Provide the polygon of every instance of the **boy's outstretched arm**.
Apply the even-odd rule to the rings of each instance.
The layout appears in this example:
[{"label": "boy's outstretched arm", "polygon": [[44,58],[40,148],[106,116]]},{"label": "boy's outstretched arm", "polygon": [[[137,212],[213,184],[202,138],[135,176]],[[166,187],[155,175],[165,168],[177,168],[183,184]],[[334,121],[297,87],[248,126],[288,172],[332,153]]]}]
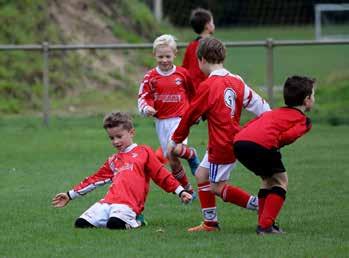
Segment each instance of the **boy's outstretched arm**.
[{"label": "boy's outstretched arm", "polygon": [[62,208],[68,204],[70,200],[70,199],[67,193],[58,193],[52,200],[52,205],[57,208]]}]

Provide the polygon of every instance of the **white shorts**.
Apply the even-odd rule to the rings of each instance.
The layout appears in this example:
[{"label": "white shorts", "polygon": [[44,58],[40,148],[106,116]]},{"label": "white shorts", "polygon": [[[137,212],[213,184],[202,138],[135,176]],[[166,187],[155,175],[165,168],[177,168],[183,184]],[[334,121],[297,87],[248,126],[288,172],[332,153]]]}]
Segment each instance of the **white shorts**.
[{"label": "white shorts", "polygon": [[[162,150],[165,157],[167,154],[167,145],[171,138],[174,132],[178,126],[180,122],[181,118],[179,117],[173,117],[175,118],[161,119],[155,119],[155,122],[156,130]],[[183,140],[183,144],[187,144],[187,139]]]},{"label": "white shorts", "polygon": [[207,150],[200,164],[200,166],[209,170],[209,181],[213,183],[216,183],[221,181],[225,181],[229,180],[230,175],[230,171],[234,169],[236,165],[236,162],[225,164],[218,164],[210,163],[208,160],[208,155]]},{"label": "white shorts", "polygon": [[136,214],[129,206],[122,204],[114,204],[102,203],[98,202],[93,205],[80,216],[80,218],[83,218],[96,227],[106,227],[107,222],[110,217],[114,217],[118,218],[122,220],[126,223],[132,228],[136,228],[141,225],[136,221]]}]

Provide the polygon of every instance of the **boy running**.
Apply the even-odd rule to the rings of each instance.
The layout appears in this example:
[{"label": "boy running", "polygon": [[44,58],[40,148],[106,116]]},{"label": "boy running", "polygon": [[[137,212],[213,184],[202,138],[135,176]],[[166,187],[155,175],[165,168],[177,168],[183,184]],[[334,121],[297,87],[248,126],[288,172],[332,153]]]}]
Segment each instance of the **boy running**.
[{"label": "boy running", "polygon": [[[153,46],[154,56],[158,65],[149,71],[145,76],[140,86],[138,100],[138,108],[140,113],[146,116],[153,116],[155,119],[156,130],[163,153],[168,158],[172,173],[185,189],[192,193],[194,192],[189,182],[184,169],[179,158],[187,159],[193,175],[199,165],[199,161],[195,149],[182,145],[177,148],[167,152],[167,145],[174,131],[177,127],[182,117],[185,113],[191,100],[195,94],[195,90],[193,86],[187,70],[181,67],[177,67],[173,64],[177,49],[177,45],[173,36],[169,35],[163,35],[155,39]],[[188,141],[184,139],[185,145]]]},{"label": "boy running", "polygon": [[190,128],[197,120],[201,116],[207,117],[208,125],[208,149],[195,175],[198,185],[198,194],[204,219],[204,222],[199,226],[188,229],[189,232],[202,231],[215,231],[219,229],[216,210],[215,195],[221,197],[223,201],[232,203],[241,207],[255,210],[257,205],[257,198],[251,195],[242,189],[228,184],[228,180],[230,175],[230,171],[235,167],[236,161],[233,150],[233,137],[241,129],[239,125],[242,107],[258,116],[266,111],[270,110],[269,105],[249,87],[245,83],[238,75],[232,74],[223,67],[226,51],[223,43],[216,39],[212,38],[201,39],[197,54],[200,69],[209,77],[199,85],[198,91],[189,108],[182,118],[181,122],[172,137],[172,141],[168,147],[170,150],[177,146],[188,136]]}]

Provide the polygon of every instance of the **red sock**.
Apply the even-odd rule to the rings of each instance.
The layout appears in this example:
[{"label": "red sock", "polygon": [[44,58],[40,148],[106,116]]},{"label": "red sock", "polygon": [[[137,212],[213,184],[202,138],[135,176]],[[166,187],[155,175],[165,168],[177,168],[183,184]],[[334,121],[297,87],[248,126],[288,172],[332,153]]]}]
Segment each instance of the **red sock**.
[{"label": "red sock", "polygon": [[185,171],[182,165],[176,170],[173,170],[172,173],[175,178],[179,181],[181,185],[185,188],[187,187],[188,189],[189,182],[187,177],[185,173]]},{"label": "red sock", "polygon": [[260,189],[258,193],[258,220],[259,222],[262,213],[263,213],[265,202],[266,196],[269,194],[270,190],[268,189]]},{"label": "red sock", "polygon": [[[285,200],[285,194],[282,195],[282,194],[275,192],[272,189],[272,192],[268,194],[265,200],[263,212],[262,213],[259,220],[259,226],[263,228],[268,228],[273,225],[273,224],[277,217],[282,207]],[[277,187],[281,189],[286,193],[287,192],[282,189],[283,188]]]},{"label": "red sock", "polygon": [[187,160],[193,158],[193,157],[195,154],[194,150],[182,144],[181,147],[181,148],[178,154],[177,153],[178,157],[183,158]]},{"label": "red sock", "polygon": [[246,207],[251,195],[240,188],[226,184],[223,188],[221,193],[221,197],[223,200],[223,201],[232,203],[244,208],[246,208]]},{"label": "red sock", "polygon": [[216,203],[215,198],[215,194],[211,192],[210,182],[205,182],[203,183],[198,184],[198,195],[204,219],[204,223],[209,226],[213,226],[217,225]]}]

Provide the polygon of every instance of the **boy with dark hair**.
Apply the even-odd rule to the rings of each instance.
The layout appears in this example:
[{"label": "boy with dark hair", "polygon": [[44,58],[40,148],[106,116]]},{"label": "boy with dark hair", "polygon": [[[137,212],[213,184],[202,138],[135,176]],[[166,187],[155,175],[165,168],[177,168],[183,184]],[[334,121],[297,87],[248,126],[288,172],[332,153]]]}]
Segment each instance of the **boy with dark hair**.
[{"label": "boy with dark hair", "polygon": [[189,43],[187,47],[185,52],[183,61],[182,66],[188,70],[193,82],[194,87],[197,88],[199,84],[208,77],[200,70],[197,59],[196,53],[199,43],[200,39],[208,37],[214,33],[215,27],[212,14],[209,10],[206,10],[201,8],[197,8],[192,11],[190,18],[190,23],[193,29],[198,35],[196,39]]},{"label": "boy with dark hair", "polygon": [[200,69],[209,77],[199,85],[198,91],[184,115],[173,136],[168,148],[171,149],[177,147],[188,136],[190,128],[198,119],[201,116],[206,116],[208,123],[208,135],[209,135],[207,151],[195,174],[198,185],[198,194],[204,219],[204,222],[199,226],[188,229],[189,232],[202,231],[215,231],[219,230],[216,208],[215,195],[221,197],[225,202],[229,202],[247,209],[256,210],[257,197],[252,196],[241,188],[228,184],[230,174],[230,170],[234,168],[236,159],[233,150],[233,140],[234,136],[240,129],[239,125],[242,108],[259,115],[264,112],[270,110],[269,105],[257,94],[237,75],[232,74],[223,67],[226,51],[223,43],[216,39],[212,38],[201,39],[197,54]]},{"label": "boy with dark hair", "polygon": [[261,235],[268,234],[279,234],[284,232],[274,224],[274,223],[285,201],[288,184],[288,179],[287,174],[281,159],[280,148],[293,142],[311,129],[311,124],[310,120],[303,112],[310,111],[313,106],[315,101],[314,94],[314,86],[315,80],[306,77],[296,76],[292,76],[287,79],[284,85],[284,101],[287,107],[281,107],[265,113],[259,117],[247,123],[245,127],[235,136],[234,143],[234,147],[235,155],[242,164],[262,179],[261,187],[258,194],[259,202],[257,234]]},{"label": "boy with dark hair", "polygon": [[106,227],[110,229],[128,229],[140,227],[141,223],[135,218],[143,211],[149,188],[149,183],[151,179],[167,192],[173,192],[177,194],[185,204],[190,202],[192,197],[158,160],[150,147],[133,143],[133,139],[135,132],[132,121],[129,114],[117,112],[107,115],[104,119],[103,125],[110,139],[113,146],[117,149],[117,153],[109,157],[105,163],[99,168],[97,172],[83,180],[70,191],[57,194],[52,201],[52,206],[62,208],[72,200],[82,196],[93,190],[97,187],[108,183],[112,183],[103,199],[93,205],[80,216],[75,222],[75,227],[79,228],[102,227]]}]

